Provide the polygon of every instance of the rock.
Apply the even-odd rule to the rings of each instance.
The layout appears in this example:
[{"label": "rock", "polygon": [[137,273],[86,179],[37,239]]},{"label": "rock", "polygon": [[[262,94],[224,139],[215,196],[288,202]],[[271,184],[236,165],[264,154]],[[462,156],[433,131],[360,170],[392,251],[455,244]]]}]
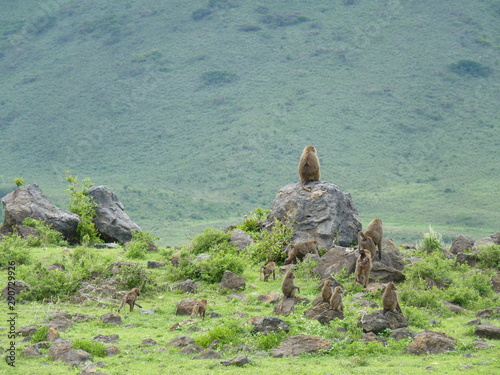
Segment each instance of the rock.
[{"label": "rock", "polygon": [[474,242],[474,245],[473,250],[478,250],[482,247],[487,247],[495,244],[495,239],[490,236],[488,237],[486,237],[478,239]]},{"label": "rock", "polygon": [[248,246],[254,243],[254,241],[251,236],[242,230],[238,229],[235,229],[231,234],[231,236],[230,241],[237,246],[239,250],[242,250]]},{"label": "rock", "polygon": [[500,272],[497,272],[496,277],[495,276],[492,280],[492,286],[493,290],[497,293],[500,293]]},{"label": "rock", "polygon": [[117,334],[105,335],[100,334],[92,338],[94,339],[92,340],[97,341],[103,343],[116,343],[119,338],[119,335]]},{"label": "rock", "polygon": [[102,368],[103,367],[102,363],[95,364],[96,363],[90,363],[86,365],[85,365],[80,374],[81,375],[105,375],[107,374],[98,371],[98,365],[100,364]]},{"label": "rock", "polygon": [[478,310],[476,313],[476,317],[482,318],[486,318],[486,319],[494,317],[500,317],[500,307],[496,307],[494,308]]},{"label": "rock", "polygon": [[[31,287],[31,285],[21,280],[16,280],[14,286],[5,287],[2,291],[2,297],[7,300],[9,296],[9,293],[11,298],[16,296],[24,290],[27,289],[28,291]],[[14,293],[13,295],[11,294]]]},{"label": "rock", "polygon": [[67,339],[62,339],[60,338],[53,342],[53,343],[47,352],[48,355],[54,359],[52,360],[62,360],[63,356],[69,351],[72,350],[72,341]]},{"label": "rock", "polygon": [[425,330],[415,335],[412,342],[411,342],[406,351],[411,354],[421,355],[430,354],[439,354],[444,352],[453,350],[456,346],[456,339],[444,333],[435,331]]},{"label": "rock", "polygon": [[248,301],[248,297],[245,295],[241,293],[232,293],[227,296],[228,301],[229,300],[236,299],[244,302]]},{"label": "rock", "polygon": [[23,356],[30,357],[40,356],[41,355],[40,351],[36,345],[32,344],[33,345],[28,345],[27,347],[23,349],[21,353]]},{"label": "rock", "polygon": [[197,303],[197,299],[195,298],[183,298],[176,307],[176,315],[191,315],[193,308],[195,303]]},{"label": "rock", "polygon": [[46,336],[46,340],[50,342],[52,342],[56,340],[61,337],[60,336],[58,331],[56,328],[50,327],[47,332]]},{"label": "rock", "polygon": [[273,349],[272,350],[273,357],[277,358],[289,356],[297,356],[303,353],[312,353],[317,352],[322,350],[326,350],[330,349],[332,345],[329,340],[322,338],[316,336],[310,335],[299,334],[299,335],[287,337],[281,342],[279,346]]},{"label": "rock", "polygon": [[377,308],[380,306],[375,302],[373,301],[360,298],[354,298],[353,300],[352,298],[352,303],[355,303],[359,305],[360,306],[370,308]]},{"label": "rock", "polygon": [[54,263],[47,266],[47,268],[48,271],[58,270],[59,271],[65,271],[65,266],[61,264],[57,263]]},{"label": "rock", "polygon": [[69,328],[73,327],[74,323],[62,317],[56,317],[56,318],[52,320],[45,324],[43,325],[54,328],[60,331],[64,331]]},{"label": "rock", "polygon": [[460,235],[456,237],[451,245],[450,250],[449,248],[450,253],[455,254],[462,253],[467,250],[471,250],[472,249],[474,245],[474,241],[472,238],[461,235]]},{"label": "rock", "polygon": [[452,312],[457,314],[465,311],[465,309],[460,306],[457,305],[449,302],[448,301],[444,301],[443,304],[451,310]]},{"label": "rock", "polygon": [[186,346],[195,344],[195,340],[191,337],[187,336],[179,336],[170,340],[168,344],[169,346],[173,346],[179,348],[186,347]]},{"label": "rock", "polygon": [[189,279],[185,281],[180,283],[179,283],[172,288],[174,290],[181,290],[182,292],[189,293],[193,293],[197,291],[197,286],[198,288],[199,283],[192,281],[194,280]]},{"label": "rock", "polygon": [[344,313],[341,311],[336,311],[332,310],[329,303],[325,302],[321,302],[306,310],[304,313],[305,316],[310,319],[314,319],[318,320],[322,324],[326,324],[335,319],[335,318],[342,319],[344,318]]},{"label": "rock", "polygon": [[108,312],[100,317],[100,319],[102,322],[116,325],[120,325],[122,324],[122,320],[120,315],[114,312]]},{"label": "rock", "polygon": [[243,277],[236,274],[230,271],[226,270],[223,275],[221,282],[219,286],[219,290],[238,290],[245,289],[246,285],[245,280]]},{"label": "rock", "polygon": [[[396,282],[401,282],[405,280],[405,275],[400,271],[396,269],[381,262],[377,261],[373,262],[373,266],[369,277],[382,283],[388,283],[389,281]],[[384,260],[384,257],[391,253],[383,253],[382,257]]]},{"label": "rock", "polygon": [[60,209],[51,203],[36,183],[32,183],[27,185],[19,187],[1,199],[4,210],[4,222],[2,227],[4,231],[12,232],[14,226],[19,226],[26,218],[30,218],[42,221],[50,226],[62,234],[66,241],[73,243],[76,236],[76,228],[80,220],[78,215]]},{"label": "rock", "polygon": [[488,322],[484,322],[476,326],[474,330],[474,334],[479,337],[490,339],[495,339],[499,340],[500,338],[500,327],[499,327]]},{"label": "rock", "polygon": [[276,292],[270,292],[270,293],[263,295],[258,296],[258,300],[261,302],[266,303],[275,303],[281,298],[281,294]]},{"label": "rock", "polygon": [[142,314],[151,315],[155,315],[155,312],[154,311],[150,309],[140,308],[139,311]]},{"label": "rock", "polygon": [[72,316],[72,320],[75,321],[80,322],[84,322],[86,321],[95,319],[95,316],[88,315],[80,313],[76,313]]},{"label": "rock", "polygon": [[131,220],[124,210],[124,207],[115,194],[109,189],[103,186],[93,186],[89,188],[88,193],[93,199],[97,206],[95,209],[97,214],[94,220],[96,227],[104,241],[109,242],[114,242],[125,243],[132,240],[132,230],[141,231],[140,227]]},{"label": "rock", "polygon": [[310,192],[303,190],[300,182],[289,184],[281,188],[272,204],[271,210],[263,224],[264,229],[269,230],[273,227],[276,219],[283,222],[288,220],[292,223],[293,229],[292,244],[314,239],[318,240],[320,248],[330,249],[334,243],[343,246],[348,246],[357,241],[357,235],[362,227],[357,210],[349,193],[343,193],[336,185],[325,182],[311,182],[308,186],[313,190]]},{"label": "rock", "polygon": [[211,349],[206,349],[206,350],[202,352],[202,353],[195,357],[192,358],[194,359],[219,359],[221,358],[220,354]]},{"label": "rock", "polygon": [[141,345],[144,346],[155,346],[159,344],[154,340],[150,338],[146,338],[141,341]]},{"label": "rock", "polygon": [[282,331],[287,332],[289,331],[289,324],[277,317],[267,316],[263,317],[256,317],[252,318],[247,321],[248,323],[252,323],[254,327],[253,326],[252,332],[258,332],[265,333]]},{"label": "rock", "polygon": [[395,245],[394,241],[390,238],[383,238],[382,243],[382,252],[399,252],[399,250],[397,246]]},{"label": "rock", "polygon": [[392,330],[392,331],[389,336],[389,337],[398,341],[405,338],[413,338],[414,336],[414,334],[407,328],[399,328]]},{"label": "rock", "polygon": [[187,354],[196,354],[201,352],[205,349],[202,346],[194,344],[191,344],[184,347],[180,350],[180,353]]},{"label": "rock", "polygon": [[164,266],[165,264],[165,262],[163,261],[159,261],[150,260],[147,264],[147,268],[160,268]]},{"label": "rock", "polygon": [[357,325],[362,327],[364,332],[373,332],[377,334],[379,332],[389,328],[393,330],[400,328],[404,328],[408,326],[408,319],[404,316],[398,313],[389,311],[383,314],[382,309],[373,313],[369,314],[363,316]]},{"label": "rock", "polygon": [[25,337],[29,337],[33,335],[38,329],[38,328],[39,327],[31,325],[33,326],[24,326],[17,329],[17,334],[22,336]]},{"label": "rock", "polygon": [[477,318],[472,320],[471,320],[465,323],[468,325],[477,325],[481,323],[481,319]]},{"label": "rock", "polygon": [[479,340],[475,339],[477,340],[473,340],[473,344],[475,348],[480,349],[489,349],[493,346],[489,344],[487,344],[484,340],[484,339]]},{"label": "rock", "polygon": [[363,334],[362,338],[365,342],[366,343],[373,341],[377,341],[382,343],[385,346],[387,342],[387,339],[378,336],[374,333],[372,332],[368,332],[364,334]]},{"label": "rock", "polygon": [[314,270],[322,279],[331,277],[331,275],[336,275],[343,271],[345,267],[347,274],[354,273],[356,261],[356,250],[353,248],[347,248],[339,246],[335,246],[328,251],[320,260],[318,264],[314,268]]},{"label": "rock", "polygon": [[478,260],[475,254],[471,253],[458,253],[456,257],[456,263],[462,264],[466,264],[472,267],[474,267],[478,262]]},{"label": "rock", "polygon": [[287,316],[292,313],[294,312],[295,299],[291,297],[289,297],[285,298],[276,304],[273,310],[273,314]]},{"label": "rock", "polygon": [[234,366],[241,367],[245,365],[250,363],[249,359],[244,355],[238,355],[232,359],[223,361],[220,363],[225,366]]},{"label": "rock", "polygon": [[65,353],[61,359],[64,362],[72,366],[81,366],[85,364],[85,362],[90,361],[91,357],[89,353],[81,349],[72,349]]},{"label": "rock", "polygon": [[115,355],[120,353],[118,346],[114,345],[110,345],[105,348],[106,354],[108,356],[110,356]]}]

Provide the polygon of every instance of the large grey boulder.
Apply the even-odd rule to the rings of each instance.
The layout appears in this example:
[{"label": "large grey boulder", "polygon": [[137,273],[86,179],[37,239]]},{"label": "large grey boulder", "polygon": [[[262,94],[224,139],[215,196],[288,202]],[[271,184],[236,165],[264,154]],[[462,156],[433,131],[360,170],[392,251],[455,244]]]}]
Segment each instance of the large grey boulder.
[{"label": "large grey boulder", "polygon": [[79,222],[81,221],[79,216],[73,213],[68,212],[57,207],[49,201],[47,197],[36,183],[32,183],[27,185],[19,187],[15,190],[2,198],[2,202],[4,211],[4,222],[2,228],[2,232],[12,232],[14,226],[19,226],[26,218],[30,218],[42,221],[61,233],[68,242],[73,242],[76,236],[76,229]]},{"label": "large grey boulder", "polygon": [[357,235],[362,227],[357,210],[349,193],[344,193],[336,185],[325,182],[311,182],[308,186],[312,189],[311,193],[301,188],[301,183],[292,183],[285,186],[279,191],[272,205],[271,210],[263,224],[263,228],[269,230],[274,226],[275,219],[292,223],[293,227],[293,234],[292,243],[297,243],[313,239],[317,240],[322,248],[329,249],[335,244],[342,246],[348,246],[357,241]]},{"label": "large grey boulder", "polygon": [[140,227],[131,220],[124,210],[124,207],[115,194],[110,189],[103,186],[93,186],[87,191],[97,205],[96,210],[97,215],[94,220],[96,227],[104,241],[109,242],[114,242],[125,243],[132,241],[132,230],[141,231]]}]

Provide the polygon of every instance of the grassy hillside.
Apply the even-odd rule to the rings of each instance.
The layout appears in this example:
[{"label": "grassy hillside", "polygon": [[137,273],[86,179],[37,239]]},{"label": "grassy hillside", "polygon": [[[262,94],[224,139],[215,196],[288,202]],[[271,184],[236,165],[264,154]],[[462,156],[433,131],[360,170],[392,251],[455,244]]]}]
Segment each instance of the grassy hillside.
[{"label": "grassy hillside", "polygon": [[365,224],[374,217],[383,217],[392,238],[410,240],[432,224],[448,239],[460,233],[478,236],[497,231],[500,220],[499,124],[500,4],[497,0],[439,2],[423,1],[275,1],[271,3],[239,0],[154,1],[55,1],[1,2],[0,9],[0,193],[5,194],[14,189],[13,178],[24,177],[27,182],[37,182],[55,204],[67,205],[65,170],[115,190],[130,215],[143,229],[152,230],[164,243],[178,244],[207,225],[225,226],[258,206],[268,208],[280,187],[299,178],[295,169],[304,145],[315,144],[322,164],[322,178],[351,193]]}]

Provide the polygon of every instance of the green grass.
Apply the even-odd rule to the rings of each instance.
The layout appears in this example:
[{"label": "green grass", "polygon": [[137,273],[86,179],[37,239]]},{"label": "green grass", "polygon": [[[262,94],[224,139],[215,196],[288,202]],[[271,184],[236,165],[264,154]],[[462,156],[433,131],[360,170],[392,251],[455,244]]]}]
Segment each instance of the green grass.
[{"label": "green grass", "polygon": [[[139,2],[102,1],[98,7],[90,1],[58,1],[45,5],[33,1],[0,3],[0,159],[0,196],[13,190],[15,177],[38,183],[54,203],[65,205],[65,170],[111,188],[123,202],[128,213],[144,230],[152,230],[166,244],[179,245],[200,227],[237,218],[259,206],[269,208],[280,187],[298,180],[296,169],[302,148],[309,143],[317,147],[322,167],[322,180],[332,182],[352,194],[364,223],[377,216],[403,227],[407,225],[445,227],[454,235],[484,236],[498,229],[500,205],[495,197],[499,189],[498,118],[499,64],[498,1],[488,0],[477,3],[461,0],[448,4],[409,2],[368,2],[290,1],[267,4],[241,0],[212,6],[208,0],[194,2],[146,0]],[[473,61],[469,65],[492,73],[486,78],[449,69],[462,61]],[[202,8],[213,12],[195,21],[192,14]]]}]

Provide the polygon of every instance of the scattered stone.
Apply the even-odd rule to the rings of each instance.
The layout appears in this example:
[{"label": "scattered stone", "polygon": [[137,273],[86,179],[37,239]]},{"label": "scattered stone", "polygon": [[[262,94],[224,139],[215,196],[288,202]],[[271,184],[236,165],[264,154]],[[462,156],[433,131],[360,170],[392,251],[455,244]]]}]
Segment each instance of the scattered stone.
[{"label": "scattered stone", "polygon": [[103,343],[115,343],[118,341],[119,337],[119,335],[117,334],[105,335],[99,334],[92,339],[95,341],[97,341]]},{"label": "scattered stone", "polygon": [[164,266],[165,264],[165,262],[163,261],[159,261],[150,260],[147,264],[147,268],[160,268]]},{"label": "scattered stone", "polygon": [[461,264],[466,264],[472,267],[474,267],[478,262],[478,260],[475,254],[471,253],[458,253],[456,257],[456,263]]},{"label": "scattered stone", "polygon": [[203,346],[198,345],[194,344],[191,344],[184,347],[180,350],[180,353],[187,354],[196,354],[201,352],[204,350]]},{"label": "scattered stone", "polygon": [[32,336],[38,329],[38,327],[33,325],[31,326],[27,326],[19,327],[17,330],[17,334],[23,336],[23,337]]},{"label": "scattered stone", "polygon": [[450,250],[449,248],[450,253],[455,254],[462,253],[473,248],[474,244],[474,240],[472,238],[461,235],[460,235],[456,237],[451,245]]},{"label": "scattered stone", "polygon": [[314,319],[318,320],[322,324],[327,324],[336,318],[340,319],[344,319],[344,313],[341,311],[336,311],[332,310],[329,303],[325,302],[322,302],[304,311],[305,316],[310,319]]},{"label": "scattered stone", "polygon": [[81,349],[71,349],[63,356],[61,360],[66,363],[72,366],[81,366],[85,364],[85,362],[90,361],[91,357],[89,353]]},{"label": "scattered stone", "polygon": [[[1,294],[3,298],[7,300],[9,296],[9,292],[11,297],[11,298],[16,296],[20,293],[25,290],[30,290],[31,286],[31,285],[21,280],[16,280],[14,285],[12,287],[12,285],[8,287],[7,286],[3,289]],[[11,295],[13,291],[14,295]]]},{"label": "scattered stone", "polygon": [[255,317],[248,320],[247,319],[247,323],[252,323],[254,327],[253,326],[252,332],[261,332],[266,334],[270,332],[276,332],[280,331],[289,332],[289,324],[277,317],[266,316],[264,317]]},{"label": "scattered stone", "polygon": [[444,301],[443,304],[447,307],[454,313],[458,314],[463,312],[466,310],[460,306],[447,301]]},{"label": "scattered stone", "polygon": [[329,278],[333,275],[337,275],[345,269],[348,274],[354,273],[356,261],[356,249],[338,246],[334,246],[321,258],[318,264],[314,267],[314,271],[323,279]]},{"label": "scattered stone", "polygon": [[247,233],[240,229],[235,229],[231,234],[231,236],[230,241],[237,246],[239,250],[242,250],[248,246],[254,243],[254,241],[251,236]]},{"label": "scattered stone", "polygon": [[244,355],[237,355],[237,356],[229,360],[222,361],[221,364],[225,366],[234,366],[241,367],[245,365],[250,363],[249,359]]},{"label": "scattered stone", "polygon": [[116,325],[121,325],[122,323],[122,319],[120,315],[114,312],[108,312],[100,317],[100,319],[102,322]]},{"label": "scattered stone", "polygon": [[300,182],[289,184],[281,188],[272,204],[271,210],[263,224],[263,229],[270,230],[274,225],[276,219],[282,222],[288,221],[292,217],[293,234],[292,243],[297,243],[313,239],[319,240],[319,247],[329,249],[334,243],[343,246],[348,246],[357,241],[357,235],[362,227],[357,210],[350,194],[342,192],[338,186],[330,183],[317,181],[308,183],[308,187],[312,189],[311,193],[303,189]]},{"label": "scattered stone", "polygon": [[30,357],[40,356],[41,355],[40,351],[36,345],[32,344],[33,345],[28,345],[27,347],[23,349],[21,353],[23,356]]},{"label": "scattered stone", "polygon": [[89,188],[88,193],[93,199],[96,204],[96,216],[94,220],[95,225],[101,236],[106,242],[114,242],[125,243],[132,240],[132,231],[141,231],[140,227],[131,220],[124,210],[124,207],[115,194],[109,189],[103,186],[93,186]]},{"label": "scattered stone", "polygon": [[95,319],[95,316],[88,315],[80,313],[77,313],[73,315],[72,318],[73,321],[81,322],[85,322],[86,321]]},{"label": "scattered stone", "polygon": [[151,315],[155,315],[155,312],[154,311],[150,309],[140,308],[139,311],[142,314]]},{"label": "scattered stone", "polygon": [[471,320],[465,323],[468,325],[477,325],[481,323],[481,319],[477,318],[472,320]]},{"label": "scattered stone", "polygon": [[223,275],[221,282],[219,286],[219,290],[238,290],[245,289],[246,285],[245,280],[243,277],[236,274],[230,271],[226,270]]},{"label": "scattered stone", "polygon": [[384,330],[388,329],[394,330],[400,328],[404,328],[408,326],[408,319],[404,316],[396,312],[388,311],[384,314],[381,309],[371,314],[365,315],[362,317],[358,325],[362,327],[364,332],[373,332],[376,334]]},{"label": "scattered stone", "polygon": [[196,356],[191,359],[219,359],[221,358],[220,354],[211,349],[207,349],[197,356]]},{"label": "scattered stone", "polygon": [[415,335],[407,328],[399,328],[392,330],[392,331],[389,336],[389,337],[398,341],[405,338],[413,338]]},{"label": "scattered stone", "polygon": [[107,374],[98,371],[98,364],[93,363],[89,363],[83,368],[80,374],[81,375],[105,375]]},{"label": "scattered stone", "polygon": [[352,298],[352,303],[358,304],[360,306],[370,308],[379,308],[379,304],[373,301],[359,298],[354,298],[353,300]]},{"label": "scattered stone", "polygon": [[120,353],[118,346],[114,345],[110,345],[105,348],[106,354],[108,356],[110,356],[115,355]]},{"label": "scattered stone", "polygon": [[263,295],[258,296],[258,300],[261,302],[265,303],[269,303],[273,304],[277,302],[282,296],[280,293],[274,292],[270,292],[270,293]]},{"label": "scattered stone", "polygon": [[54,263],[49,265],[48,264],[47,269],[48,271],[52,271],[56,270],[61,271],[65,271],[65,266],[61,264],[57,263]]},{"label": "scattered stone", "polygon": [[493,346],[484,341],[484,339],[476,339],[472,341],[475,348],[480,349],[489,349]]},{"label": "scattered stone", "polygon": [[185,347],[189,345],[191,345],[195,343],[195,341],[192,337],[186,336],[179,336],[170,340],[168,344],[169,346],[173,346],[179,348]]},{"label": "scattered stone", "polygon": [[488,322],[484,322],[476,326],[474,330],[474,334],[479,337],[491,339],[500,339],[500,327],[499,327]]},{"label": "scattered stone", "polygon": [[283,299],[275,305],[273,310],[273,314],[287,316],[293,313],[295,304],[295,299],[291,297],[288,297]]},{"label": "scattered stone", "polygon": [[273,357],[277,358],[289,356],[297,356],[303,353],[312,353],[317,352],[322,350],[326,350],[330,349],[332,345],[331,345],[330,341],[316,336],[310,335],[299,334],[299,335],[287,337],[281,342],[279,346],[273,349],[272,350]]},{"label": "scattered stone", "polygon": [[118,247],[119,247],[119,245],[115,243],[96,243],[92,245],[94,248],[101,249],[114,249]]},{"label": "scattered stone", "polygon": [[195,304],[197,303],[197,299],[195,298],[183,298],[176,307],[176,315],[191,315],[193,309]]},{"label": "scattered stone", "polygon": [[52,342],[58,339],[60,336],[56,328],[52,327],[49,327],[49,328],[46,335],[46,341]]},{"label": "scattered stone", "polygon": [[[405,280],[405,275],[399,270],[389,265],[382,263],[387,261],[391,263],[395,263],[392,259],[396,257],[395,253],[382,252],[382,262],[377,261],[373,262],[373,266],[370,275],[370,277],[377,281],[382,283],[386,283],[390,281],[398,283]],[[405,267],[402,265],[401,270]]]},{"label": "scattered stone", "polygon": [[72,350],[72,341],[70,340],[60,338],[53,342],[53,343],[47,352],[48,355],[54,359],[52,360],[62,360],[63,356],[69,351]]},{"label": "scattered stone", "polygon": [[421,355],[430,354],[439,354],[448,351],[454,350],[456,346],[456,339],[444,333],[435,331],[425,330],[415,335],[412,342],[411,342],[406,351],[411,354]]},{"label": "scattered stone", "polygon": [[154,346],[159,344],[154,340],[150,338],[145,338],[147,339],[142,340],[141,345],[146,346]]},{"label": "scattered stone", "polygon": [[245,302],[248,301],[248,297],[241,293],[232,293],[227,296],[228,300],[235,299]]},{"label": "scattered stone", "polygon": [[500,307],[496,307],[494,308],[478,310],[476,313],[476,317],[487,319],[493,318],[495,317],[500,318]]},{"label": "scattered stone", "polygon": [[74,323],[62,317],[56,317],[56,318],[45,324],[43,325],[54,328],[59,331],[64,331],[69,328],[73,327]]},{"label": "scattered stone", "polygon": [[374,333],[372,332],[368,332],[364,334],[363,334],[362,338],[365,342],[366,343],[373,341],[381,342],[384,346],[387,344],[387,339],[378,336]]}]

